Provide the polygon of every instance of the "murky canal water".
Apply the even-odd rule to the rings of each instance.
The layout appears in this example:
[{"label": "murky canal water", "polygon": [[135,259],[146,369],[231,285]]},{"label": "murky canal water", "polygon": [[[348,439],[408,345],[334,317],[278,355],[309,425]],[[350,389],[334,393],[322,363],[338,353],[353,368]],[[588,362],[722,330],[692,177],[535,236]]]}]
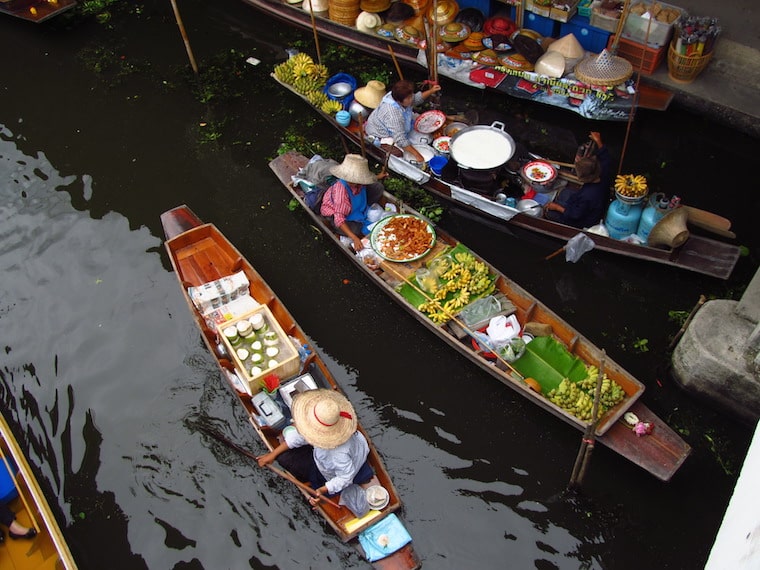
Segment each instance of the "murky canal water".
[{"label": "murky canal water", "polygon": [[[644,403],[682,432],[695,451],[671,483],[662,483],[602,447],[594,453],[585,499],[562,497],[581,436],[458,358],[371,285],[308,224],[306,216],[287,210],[288,196],[266,166],[291,121],[306,125],[314,115],[267,78],[289,41],[310,36],[293,33],[234,0],[208,3],[193,1],[179,4],[196,57],[202,62],[232,49],[262,60],[260,67],[244,67],[236,84],[246,95],[223,105],[199,104],[183,74],[189,64],[168,2],[150,2],[114,20],[113,28],[95,22],[33,26],[9,19],[0,20],[3,76],[0,91],[0,238],[2,354],[0,358],[0,403],[36,466],[81,568],[362,568],[367,565],[312,514],[307,504],[286,484],[199,434],[197,424],[224,424],[237,441],[258,448],[195,330],[162,250],[159,214],[186,202],[205,220],[217,224],[255,264],[329,361],[385,460],[405,503],[404,518],[426,568],[697,568],[705,562],[732,490],[751,432],[679,390],[667,374],[667,346],[680,325],[668,319],[669,310],[689,311],[701,293],[722,297],[738,294],[758,266],[751,210],[758,202],[743,182],[728,179],[724,169],[749,168],[760,144],[676,109],[664,114],[638,114],[631,134],[630,168],[660,169],[655,179],[695,204],[731,217],[740,240],[751,249],[728,282],[593,252],[576,264],[543,258],[559,244],[529,235],[498,232],[446,215],[442,225],[552,307],[646,384]],[[533,136],[559,124],[574,142],[593,126],[619,151],[626,125],[594,124],[567,113],[503,103],[513,128]],[[228,137],[207,145],[208,129],[226,117]],[[97,62],[109,64],[104,74],[92,70]],[[633,348],[646,338],[648,352]],[[488,94],[476,104],[494,105]]]}]

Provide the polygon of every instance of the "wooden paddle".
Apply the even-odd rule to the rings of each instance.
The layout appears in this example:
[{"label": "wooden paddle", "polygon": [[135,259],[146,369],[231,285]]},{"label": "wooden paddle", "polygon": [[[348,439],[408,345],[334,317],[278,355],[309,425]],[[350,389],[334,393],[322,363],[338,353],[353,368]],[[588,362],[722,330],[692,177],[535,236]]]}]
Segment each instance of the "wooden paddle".
[{"label": "wooden paddle", "polygon": [[402,73],[398,62],[392,47],[390,44],[387,46],[392,60],[394,64],[398,75],[400,80],[401,80],[405,79]]},{"label": "wooden paddle", "polygon": [[581,485],[595,444],[595,430],[598,420],[598,414],[599,402],[604,374],[604,368],[606,356],[606,352],[603,348],[599,366],[592,411],[592,420],[587,426],[583,436],[581,444],[573,469],[568,487],[577,487]]},{"label": "wooden paddle", "polygon": [[683,207],[687,208],[688,216],[688,220],[691,222],[698,222],[723,230],[727,231],[731,229],[732,223],[729,219],[714,213],[693,207],[684,205]]},{"label": "wooden paddle", "polygon": [[[265,466],[275,473],[291,482],[314,497],[324,501],[338,509],[342,508],[339,504],[320,494],[313,488],[300,481],[291,474],[278,468],[270,464]],[[240,453],[254,460],[258,466],[258,460],[256,455],[234,443],[218,432],[209,428],[201,427],[202,431]]]},{"label": "wooden paddle", "polygon": [[726,238],[732,239],[736,239],[736,234],[729,230],[724,230],[714,226],[713,225],[700,220],[693,220],[690,216],[687,220],[688,223],[694,226],[704,230]]}]

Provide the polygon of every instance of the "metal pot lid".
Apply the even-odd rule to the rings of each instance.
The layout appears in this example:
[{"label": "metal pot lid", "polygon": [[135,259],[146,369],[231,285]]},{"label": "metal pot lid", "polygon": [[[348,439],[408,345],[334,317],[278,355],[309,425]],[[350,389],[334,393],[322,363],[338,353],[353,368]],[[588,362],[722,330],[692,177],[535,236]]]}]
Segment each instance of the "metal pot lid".
[{"label": "metal pot lid", "polygon": [[477,169],[492,169],[503,165],[512,157],[515,151],[515,143],[511,136],[502,129],[493,126],[502,123],[495,123],[491,126],[481,125],[469,127],[458,132],[452,137],[450,145],[451,156],[461,167]]}]

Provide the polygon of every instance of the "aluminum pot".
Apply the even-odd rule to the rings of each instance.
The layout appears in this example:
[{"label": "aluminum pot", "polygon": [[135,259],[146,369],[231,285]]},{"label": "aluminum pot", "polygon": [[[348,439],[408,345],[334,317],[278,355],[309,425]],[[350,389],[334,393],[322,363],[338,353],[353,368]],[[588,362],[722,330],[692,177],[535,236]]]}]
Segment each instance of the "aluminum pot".
[{"label": "aluminum pot", "polygon": [[420,132],[415,129],[411,129],[413,130],[408,134],[408,138],[412,145],[429,145],[433,139],[432,135]]},{"label": "aluminum pot", "polygon": [[[423,157],[425,163],[429,163],[429,160],[435,156],[435,151],[431,146],[423,144],[414,144],[413,146]],[[409,162],[416,162],[416,159],[408,151],[404,151],[403,155],[403,159]]]},{"label": "aluminum pot", "polygon": [[487,171],[494,171],[502,166],[514,155],[516,147],[514,140],[504,129],[504,124],[496,120],[490,125],[479,125],[468,127],[453,135],[450,142],[450,148],[451,158],[456,161],[460,168]]},{"label": "aluminum pot", "polygon": [[348,108],[352,120],[359,122],[359,114],[362,118],[362,121],[366,122],[366,120],[371,112],[371,109],[364,106],[354,99],[351,103]]}]

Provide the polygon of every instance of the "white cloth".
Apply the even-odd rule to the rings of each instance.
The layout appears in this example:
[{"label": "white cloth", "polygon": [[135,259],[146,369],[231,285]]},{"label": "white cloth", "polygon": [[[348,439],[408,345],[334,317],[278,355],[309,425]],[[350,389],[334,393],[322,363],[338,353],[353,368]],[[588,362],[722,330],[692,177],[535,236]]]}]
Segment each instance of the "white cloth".
[{"label": "white cloth", "polygon": [[[352,483],[354,478],[368,457],[369,447],[365,437],[357,430],[346,442],[333,449],[313,448],[315,462],[319,470],[325,478],[328,495],[338,493]],[[293,425],[283,430],[283,436],[289,448],[293,449],[309,444]]]}]

